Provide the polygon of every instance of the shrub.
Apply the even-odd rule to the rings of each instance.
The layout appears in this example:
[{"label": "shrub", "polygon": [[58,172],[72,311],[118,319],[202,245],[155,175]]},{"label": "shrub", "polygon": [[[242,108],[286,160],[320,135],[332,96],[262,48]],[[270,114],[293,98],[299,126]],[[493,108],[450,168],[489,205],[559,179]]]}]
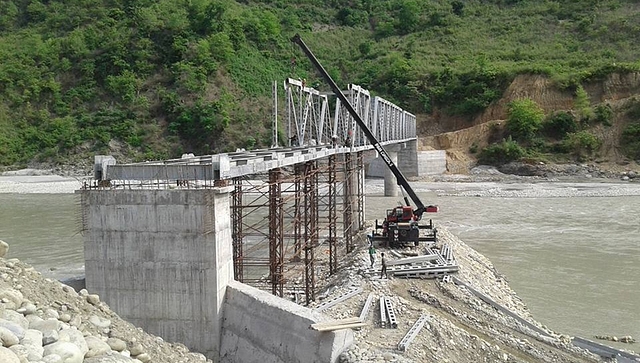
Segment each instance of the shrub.
[{"label": "shrub", "polygon": [[634,98],[635,99],[632,99],[631,103],[627,104],[626,109],[626,115],[631,118],[640,121],[640,100],[638,100]]},{"label": "shrub", "polygon": [[524,99],[511,102],[508,107],[508,115],[506,123],[507,132],[516,140],[526,142],[532,139],[540,128],[544,117],[544,112],[537,103],[530,99]]},{"label": "shrub", "polygon": [[473,154],[477,153],[478,149],[478,146],[476,142],[473,142],[469,149],[469,152]]},{"label": "shrub", "polygon": [[581,158],[587,155],[590,155],[602,145],[602,141],[596,137],[596,136],[585,130],[574,133],[571,133],[567,135],[565,142],[569,150],[575,155],[579,158]]},{"label": "shrub", "polygon": [[568,112],[564,111],[560,111],[551,115],[547,119],[542,125],[542,131],[546,136],[558,139],[562,139],[569,133],[576,132],[578,129],[578,125],[576,121],[575,116]]},{"label": "shrub", "polygon": [[623,152],[626,156],[631,158],[635,160],[640,160],[640,123],[635,123],[627,126],[623,131],[622,136],[620,142]]},{"label": "shrub", "polygon": [[613,111],[610,105],[606,104],[600,104],[595,107],[594,112],[594,119],[593,121],[597,123],[601,123],[606,126],[611,126],[613,117]]},{"label": "shrub", "polygon": [[498,165],[517,160],[526,155],[526,151],[515,141],[510,136],[509,138],[499,143],[490,145],[482,150],[479,157],[480,164]]}]

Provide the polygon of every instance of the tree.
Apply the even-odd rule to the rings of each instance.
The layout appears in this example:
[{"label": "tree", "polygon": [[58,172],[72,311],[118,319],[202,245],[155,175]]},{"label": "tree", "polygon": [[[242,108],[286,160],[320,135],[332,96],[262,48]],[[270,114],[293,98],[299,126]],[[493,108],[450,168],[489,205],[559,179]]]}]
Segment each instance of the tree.
[{"label": "tree", "polygon": [[524,99],[520,100],[515,100],[508,105],[508,117],[506,123],[506,127],[509,134],[517,141],[528,142],[533,138],[542,125],[542,121],[544,118],[544,112],[537,103],[530,99]]}]

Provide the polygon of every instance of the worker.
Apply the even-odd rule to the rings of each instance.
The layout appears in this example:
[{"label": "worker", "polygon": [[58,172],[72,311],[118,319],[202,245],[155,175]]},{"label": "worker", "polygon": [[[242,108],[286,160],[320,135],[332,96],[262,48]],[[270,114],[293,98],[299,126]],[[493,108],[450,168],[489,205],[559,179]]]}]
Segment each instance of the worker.
[{"label": "worker", "polygon": [[384,253],[381,253],[381,265],[382,265],[380,278],[382,279],[384,274],[385,279],[386,278],[388,278],[387,273],[387,267],[385,255]]},{"label": "worker", "polygon": [[373,245],[370,240],[369,251],[369,253],[371,265],[370,267],[372,268],[374,267],[375,257],[376,251]]}]

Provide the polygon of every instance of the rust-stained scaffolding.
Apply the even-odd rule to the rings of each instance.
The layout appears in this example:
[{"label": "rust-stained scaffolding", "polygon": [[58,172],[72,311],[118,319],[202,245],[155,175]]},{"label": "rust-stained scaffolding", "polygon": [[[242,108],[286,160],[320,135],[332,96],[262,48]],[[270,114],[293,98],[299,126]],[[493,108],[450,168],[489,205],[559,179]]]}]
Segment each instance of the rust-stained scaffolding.
[{"label": "rust-stained scaffolding", "polygon": [[267,290],[281,297],[292,294],[300,298],[304,293],[304,304],[315,300],[317,273],[332,274],[338,271],[338,259],[354,249],[353,236],[358,230],[353,221],[363,220],[361,198],[356,194],[363,193],[363,186],[354,185],[365,181],[358,176],[363,167],[361,155],[354,158],[346,154],[344,159],[335,155],[316,161],[308,161],[289,168],[274,169],[269,172],[267,182],[263,178],[237,178],[233,180],[232,212],[234,269],[237,280]]},{"label": "rust-stained scaffolding", "polygon": [[181,174],[177,180],[159,172],[157,178],[112,180],[95,180],[84,184],[83,189],[198,189],[228,186],[232,188],[230,203],[234,273],[236,280],[252,285],[282,297],[294,294],[297,301],[308,304],[315,299],[319,272],[323,276],[338,272],[340,259],[355,249],[354,236],[364,227],[364,179],[363,152],[356,153],[331,154],[324,158],[302,162],[291,166],[271,169],[266,173],[246,175],[230,179],[213,180],[196,175]]}]

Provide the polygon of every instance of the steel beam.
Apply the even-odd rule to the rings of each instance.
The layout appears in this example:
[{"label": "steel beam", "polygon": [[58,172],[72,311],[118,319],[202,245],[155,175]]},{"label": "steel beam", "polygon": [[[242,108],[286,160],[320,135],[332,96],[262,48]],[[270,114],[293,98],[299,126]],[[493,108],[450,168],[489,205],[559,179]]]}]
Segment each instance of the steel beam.
[{"label": "steel beam", "polygon": [[403,338],[398,345],[398,349],[401,351],[405,351],[409,345],[415,338],[423,327],[427,320],[427,315],[421,315],[420,317],[413,325],[407,333]]},{"label": "steel beam", "polygon": [[326,301],[316,307],[313,311],[320,312],[339,303],[348,299],[362,292],[364,290],[360,287],[356,288],[352,288],[346,292],[332,299]]}]

